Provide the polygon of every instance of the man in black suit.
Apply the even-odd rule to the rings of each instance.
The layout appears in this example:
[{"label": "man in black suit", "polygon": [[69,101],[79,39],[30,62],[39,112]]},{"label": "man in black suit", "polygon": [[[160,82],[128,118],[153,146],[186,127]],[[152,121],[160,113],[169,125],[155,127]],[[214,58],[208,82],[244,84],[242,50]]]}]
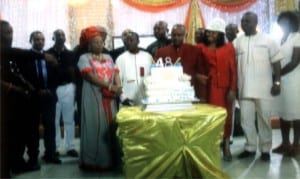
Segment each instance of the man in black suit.
[{"label": "man in black suit", "polygon": [[1,48],[0,52],[1,56],[1,103],[1,133],[0,137],[1,147],[0,152],[1,150],[1,165],[0,178],[11,178],[11,172],[15,174],[23,172],[27,169],[26,163],[23,157],[24,149],[24,144],[26,132],[26,128],[24,128],[24,123],[26,125],[27,119],[23,116],[26,112],[23,107],[26,101],[28,105],[27,97],[28,91],[23,84],[22,80],[19,79],[19,74],[18,66],[17,62],[21,61],[25,55],[29,55],[24,50],[12,48],[12,35],[13,31],[11,25],[6,21],[1,20],[0,25],[1,36],[0,38],[1,42],[0,46]]},{"label": "man in black suit", "polygon": [[[34,119],[32,125],[33,135],[31,141],[38,141],[39,136],[38,129],[40,120],[40,116],[44,127],[44,138],[45,154],[43,158],[47,163],[51,163],[60,164],[61,161],[55,153],[56,149],[55,138],[55,108],[57,99],[56,95],[57,81],[57,70],[56,66],[51,65],[44,60],[32,60],[26,64],[26,70],[24,72],[26,76],[34,86],[35,90],[31,97],[32,104],[31,107],[31,118]],[[45,39],[43,33],[39,31],[33,31],[30,36],[30,43],[32,44],[31,53],[44,54],[43,47],[44,47]],[[38,148],[30,152],[38,155]],[[36,144],[33,145],[36,146]]]}]

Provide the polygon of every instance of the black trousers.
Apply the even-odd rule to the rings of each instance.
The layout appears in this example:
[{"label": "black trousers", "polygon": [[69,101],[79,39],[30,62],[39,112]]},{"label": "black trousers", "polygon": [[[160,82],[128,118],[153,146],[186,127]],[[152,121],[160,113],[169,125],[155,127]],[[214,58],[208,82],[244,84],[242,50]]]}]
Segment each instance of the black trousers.
[{"label": "black trousers", "polygon": [[0,145],[1,145],[0,152],[1,152],[0,155],[0,178],[9,178],[11,177],[10,172],[10,158],[9,147],[10,149],[9,142],[9,122],[10,106],[6,104],[9,99],[6,94],[5,95],[2,89],[1,94],[1,123],[0,138],[1,136]]},{"label": "black trousers", "polygon": [[[31,136],[33,127],[32,125],[33,119],[29,117],[30,111],[28,110],[30,105],[30,99],[26,96],[12,91],[1,96],[1,158],[1,177],[5,178],[9,176],[10,171],[14,170],[15,171],[21,170],[25,165],[25,161],[23,157],[25,148],[29,140],[31,145],[27,147],[32,151],[36,151],[39,147],[38,140],[34,140]],[[35,152],[34,156],[37,158],[39,152]],[[33,154],[28,157],[32,158]]]},{"label": "black trousers", "polygon": [[39,121],[40,121],[37,117],[33,117],[35,116],[36,106],[31,100],[30,103],[27,103],[26,110],[26,117],[27,121],[25,125],[23,126],[25,126],[27,130],[26,134],[25,147],[25,151],[27,148],[27,153],[29,157],[29,161],[33,163],[35,163],[38,161],[39,149],[39,138],[40,140],[39,131]]},{"label": "black trousers", "polygon": [[[33,99],[34,105],[34,109],[33,113],[34,123],[33,125],[38,127],[39,125],[40,120],[42,120],[42,122],[44,129],[44,134],[43,134],[45,150],[45,156],[48,157],[52,157],[54,156],[56,151],[55,134],[55,115],[56,103],[57,99],[55,94],[53,93],[48,95],[42,96],[38,96],[36,95]],[[34,134],[33,138],[39,138],[39,134],[38,132]]]}]

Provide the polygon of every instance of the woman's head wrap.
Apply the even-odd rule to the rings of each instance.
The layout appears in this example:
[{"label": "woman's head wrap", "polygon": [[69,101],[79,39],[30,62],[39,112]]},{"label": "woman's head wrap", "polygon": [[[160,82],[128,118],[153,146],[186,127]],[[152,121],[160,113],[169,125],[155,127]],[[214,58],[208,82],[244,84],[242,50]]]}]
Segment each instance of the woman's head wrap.
[{"label": "woman's head wrap", "polygon": [[84,29],[81,31],[80,40],[80,46],[82,46],[82,47],[88,44],[89,41],[96,36],[101,36],[101,34],[99,30],[96,26],[91,26],[89,27],[88,27]]}]

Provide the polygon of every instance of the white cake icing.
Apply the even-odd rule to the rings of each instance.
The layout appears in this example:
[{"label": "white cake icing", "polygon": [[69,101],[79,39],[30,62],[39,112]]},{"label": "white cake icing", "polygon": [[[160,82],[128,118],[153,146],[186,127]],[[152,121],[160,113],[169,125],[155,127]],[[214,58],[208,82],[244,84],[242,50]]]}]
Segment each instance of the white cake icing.
[{"label": "white cake icing", "polygon": [[176,104],[191,103],[195,98],[195,94],[194,89],[190,82],[191,78],[189,75],[183,73],[183,69],[181,65],[175,65],[177,66],[155,67],[151,67],[151,75],[144,79],[146,99],[142,103],[149,104]]}]

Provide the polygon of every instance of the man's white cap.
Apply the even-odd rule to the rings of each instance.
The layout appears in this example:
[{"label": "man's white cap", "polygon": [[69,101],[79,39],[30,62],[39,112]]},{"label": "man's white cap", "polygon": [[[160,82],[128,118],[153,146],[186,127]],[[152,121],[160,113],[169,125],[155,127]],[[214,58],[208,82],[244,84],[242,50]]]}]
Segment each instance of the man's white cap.
[{"label": "man's white cap", "polygon": [[206,28],[206,30],[213,31],[215,31],[225,33],[225,21],[223,19],[219,18],[214,18],[208,25]]}]

